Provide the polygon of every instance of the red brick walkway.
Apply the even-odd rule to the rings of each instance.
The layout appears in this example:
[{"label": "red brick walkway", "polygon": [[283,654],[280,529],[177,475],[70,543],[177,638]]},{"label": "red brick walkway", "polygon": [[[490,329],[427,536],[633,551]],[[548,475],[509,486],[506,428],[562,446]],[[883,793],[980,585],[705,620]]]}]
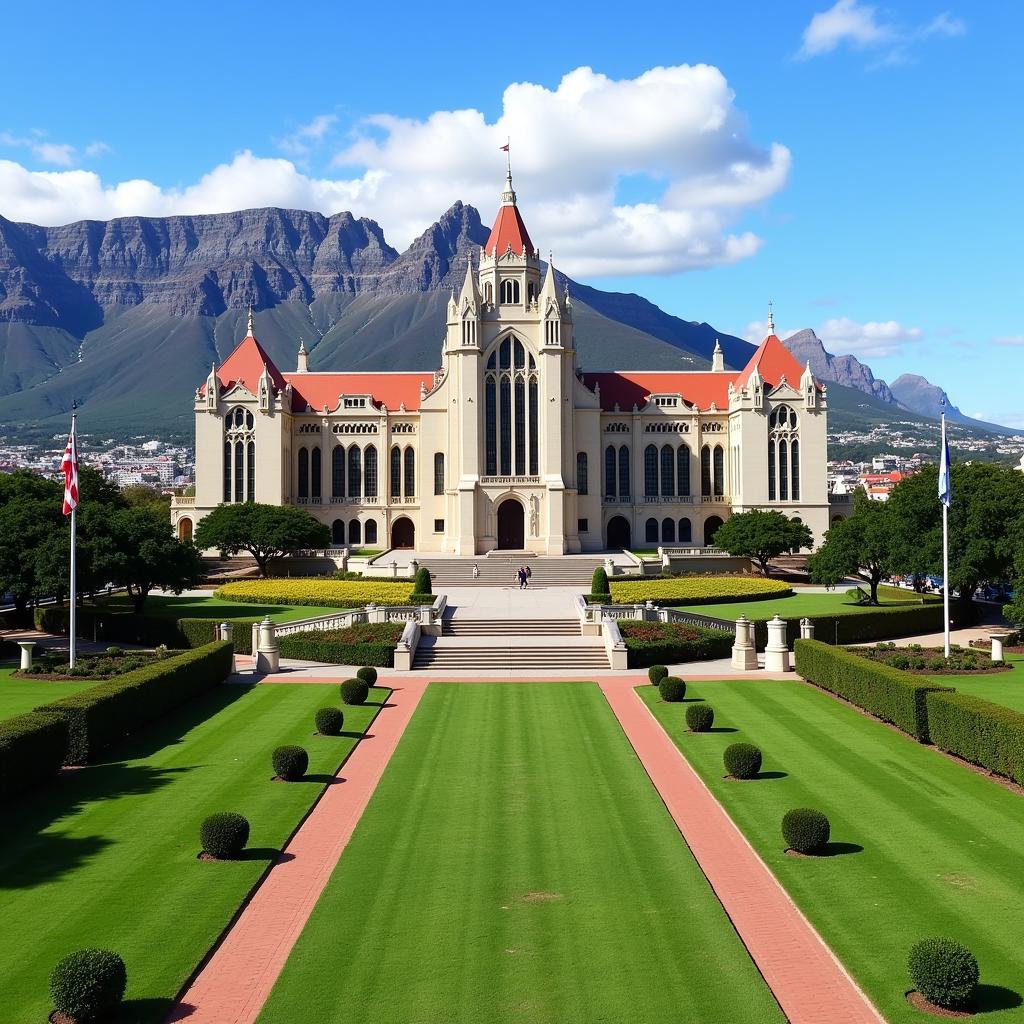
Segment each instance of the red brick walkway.
[{"label": "red brick walkway", "polygon": [[425,682],[405,680],[397,684],[388,702],[339,773],[339,782],[330,785],[286,848],[284,856],[275,864],[216,950],[169,1013],[168,1022],[186,1021],[190,1024],[249,1024],[256,1020],[280,972],[352,834],[425,689]]},{"label": "red brick walkway", "polygon": [[600,682],[603,693],[690,848],[748,950],[791,1024],[885,1024],[882,1018],[802,914],[650,712],[635,691],[609,680]]}]

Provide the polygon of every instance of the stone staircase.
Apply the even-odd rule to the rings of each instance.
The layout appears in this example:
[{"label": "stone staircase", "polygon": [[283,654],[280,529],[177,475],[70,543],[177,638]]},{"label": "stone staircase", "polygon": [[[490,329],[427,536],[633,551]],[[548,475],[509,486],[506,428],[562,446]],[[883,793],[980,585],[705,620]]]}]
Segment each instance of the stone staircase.
[{"label": "stone staircase", "polygon": [[[571,557],[543,557],[514,555],[484,556],[471,559],[420,559],[419,565],[430,570],[434,592],[439,592],[446,586],[517,587],[518,583],[516,575],[519,566],[526,565],[531,569],[530,587],[549,587],[560,586],[577,588],[582,592],[589,592],[594,569],[603,564],[602,559]],[[479,576],[474,578],[473,566],[478,566]]]},{"label": "stone staircase", "polygon": [[565,636],[580,637],[580,625],[578,620],[569,618],[559,619],[486,619],[464,618],[457,616],[445,618],[442,622],[443,635],[456,637],[475,636]]}]

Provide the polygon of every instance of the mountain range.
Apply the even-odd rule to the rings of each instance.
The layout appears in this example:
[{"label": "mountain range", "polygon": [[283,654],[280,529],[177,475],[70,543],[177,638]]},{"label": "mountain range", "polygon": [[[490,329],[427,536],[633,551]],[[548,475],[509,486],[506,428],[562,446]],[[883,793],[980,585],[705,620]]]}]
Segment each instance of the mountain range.
[{"label": "mountain range", "polygon": [[[475,208],[458,201],[402,253],[390,246],[377,222],[343,212],[329,217],[314,212],[269,208],[200,216],[132,217],[45,227],[0,219],[0,425],[0,432],[30,437],[63,425],[74,400],[83,406],[83,428],[107,434],[189,436],[192,425],[192,394],[213,363],[222,361],[242,337],[249,303],[256,309],[256,335],[281,369],[293,368],[300,341],[308,350],[310,370],[429,370],[439,363],[448,294],[461,285],[468,261],[484,242],[488,232]],[[564,278],[573,298],[579,364],[586,369],[707,369],[717,339],[729,366],[742,368],[755,348],[746,340],[670,315],[639,295],[604,291]],[[812,331],[801,331],[785,341],[798,359],[831,384],[830,395],[856,419],[855,408],[899,407],[905,415],[935,416],[936,389],[922,378],[903,377],[890,388],[854,357],[829,355]],[[851,388],[873,399],[868,404],[840,394]]]}]

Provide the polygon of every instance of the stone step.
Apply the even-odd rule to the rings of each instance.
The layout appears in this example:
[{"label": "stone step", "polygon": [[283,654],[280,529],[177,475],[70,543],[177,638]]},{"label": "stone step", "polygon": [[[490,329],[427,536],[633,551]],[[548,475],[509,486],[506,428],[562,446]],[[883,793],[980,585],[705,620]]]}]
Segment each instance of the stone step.
[{"label": "stone step", "polygon": [[560,671],[595,669],[609,669],[608,659],[604,647],[564,648],[532,648],[495,646],[454,648],[437,646],[418,649],[413,664],[414,669],[489,671],[543,670]]},{"label": "stone step", "polygon": [[454,617],[443,621],[444,636],[508,636],[537,635],[580,636],[580,622],[576,619],[547,619],[533,620],[511,619],[478,619]]}]

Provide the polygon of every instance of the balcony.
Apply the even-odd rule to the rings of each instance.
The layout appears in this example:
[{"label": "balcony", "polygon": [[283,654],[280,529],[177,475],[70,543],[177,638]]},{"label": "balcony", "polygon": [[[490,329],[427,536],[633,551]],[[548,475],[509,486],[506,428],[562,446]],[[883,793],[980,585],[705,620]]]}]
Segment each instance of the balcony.
[{"label": "balcony", "polygon": [[479,479],[482,485],[497,485],[510,486],[539,485],[541,481],[539,475],[494,475],[492,476],[483,476]]},{"label": "balcony", "polygon": [[176,496],[172,496],[172,507],[178,508],[187,507],[194,507],[196,503],[196,499],[194,495],[190,496]]}]

